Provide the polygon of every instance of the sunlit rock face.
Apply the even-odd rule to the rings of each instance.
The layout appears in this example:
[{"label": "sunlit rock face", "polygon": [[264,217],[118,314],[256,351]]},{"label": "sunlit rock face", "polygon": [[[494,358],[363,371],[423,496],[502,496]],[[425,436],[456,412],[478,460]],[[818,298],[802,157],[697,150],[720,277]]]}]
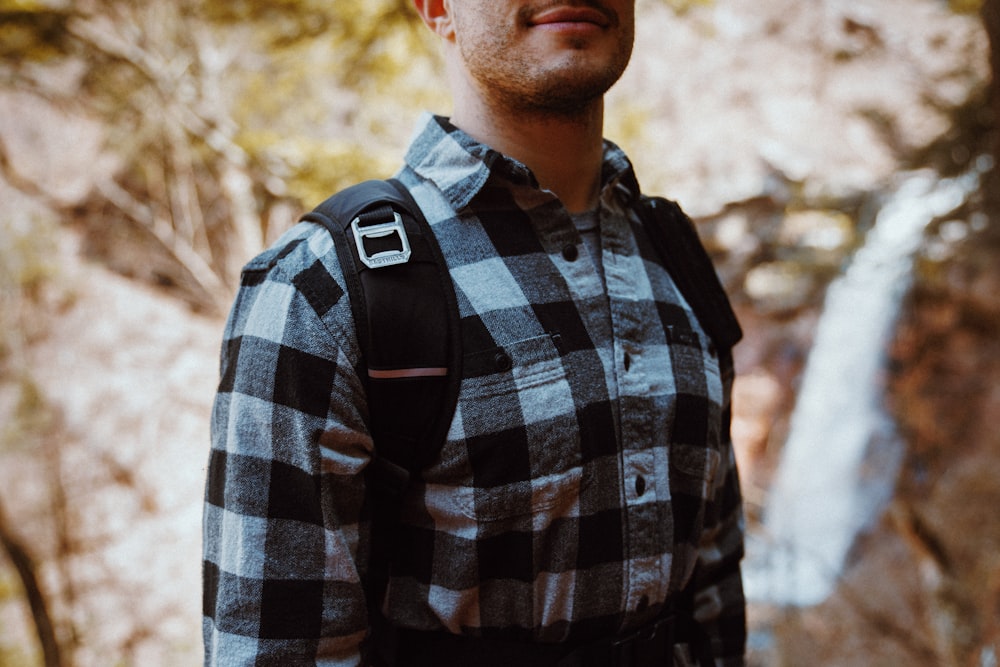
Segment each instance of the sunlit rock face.
[{"label": "sunlit rock face", "polygon": [[[641,9],[634,59],[621,83],[613,89],[608,113],[613,136],[620,139],[636,160],[642,184],[679,199],[694,216],[714,215],[728,203],[771,193],[783,182],[790,182],[796,194],[815,199],[839,199],[881,183],[899,168],[899,157],[930,142],[949,129],[948,109],[963,102],[969,89],[988,76],[986,40],[975,16],[955,14],[945,2],[831,0],[819,4],[790,0],[729,0],[701,4],[681,19],[651,3]],[[615,126],[624,115],[623,131]]]},{"label": "sunlit rock face", "polygon": [[[1000,339],[1000,213],[989,213],[988,223],[974,210],[942,222],[928,240],[918,265],[917,281],[893,349],[893,373],[889,399],[893,414],[908,439],[908,456],[898,484],[897,504],[905,519],[896,523],[897,533],[907,540],[920,565],[919,590],[926,602],[926,616],[936,645],[943,654],[963,663],[988,664],[1000,646],[1000,486]],[[955,224],[966,228],[966,233],[956,233]]]}]

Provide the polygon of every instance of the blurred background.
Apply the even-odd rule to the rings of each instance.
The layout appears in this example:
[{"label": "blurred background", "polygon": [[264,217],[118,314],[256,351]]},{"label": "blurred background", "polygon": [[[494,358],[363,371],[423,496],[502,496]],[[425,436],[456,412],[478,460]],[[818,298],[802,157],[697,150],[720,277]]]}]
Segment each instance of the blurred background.
[{"label": "blurred background", "polygon": [[[752,664],[759,665],[941,665],[995,667],[1000,656],[1000,191],[995,71],[1000,72],[1000,0],[638,0],[638,34],[634,63],[609,98],[607,134],[631,154],[644,189],[678,200],[695,219],[741,316],[747,336],[737,349],[734,430],[746,500]],[[329,193],[362,179],[392,174],[422,109],[448,113],[447,96],[435,45],[405,0],[0,0],[0,666],[196,665],[200,662],[200,512],[222,325],[243,263]]]}]

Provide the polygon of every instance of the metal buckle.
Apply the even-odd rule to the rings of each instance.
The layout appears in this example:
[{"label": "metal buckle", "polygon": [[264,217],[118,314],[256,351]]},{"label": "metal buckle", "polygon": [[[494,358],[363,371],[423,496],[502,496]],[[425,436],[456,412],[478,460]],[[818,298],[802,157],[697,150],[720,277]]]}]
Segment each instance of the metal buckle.
[{"label": "metal buckle", "polygon": [[[401,216],[398,212],[393,211],[393,220],[389,222],[364,226],[360,226],[360,217],[356,217],[351,224],[359,256],[363,264],[371,269],[381,268],[405,263],[410,259],[411,249]],[[390,250],[369,254],[364,245],[364,238],[382,238],[394,233],[398,234],[401,244],[401,250]]]}]

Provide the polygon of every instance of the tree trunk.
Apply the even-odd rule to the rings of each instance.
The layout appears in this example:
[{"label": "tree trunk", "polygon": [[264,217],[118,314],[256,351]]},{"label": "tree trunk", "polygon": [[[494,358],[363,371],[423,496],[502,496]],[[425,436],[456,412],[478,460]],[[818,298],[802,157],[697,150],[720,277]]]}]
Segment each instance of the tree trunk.
[{"label": "tree trunk", "polygon": [[43,652],[45,667],[62,667],[63,661],[55,630],[46,602],[45,596],[37,579],[34,561],[12,531],[0,505],[0,547],[6,552],[18,575],[29,605],[37,636]]}]

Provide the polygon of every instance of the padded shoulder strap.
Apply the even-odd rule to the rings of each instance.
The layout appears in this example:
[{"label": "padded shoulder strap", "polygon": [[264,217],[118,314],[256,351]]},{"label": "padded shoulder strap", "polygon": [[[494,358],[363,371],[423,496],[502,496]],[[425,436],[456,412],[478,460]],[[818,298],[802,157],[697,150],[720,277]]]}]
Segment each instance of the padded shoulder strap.
[{"label": "padded shoulder strap", "polygon": [[640,210],[649,236],[669,273],[698,318],[702,326],[720,351],[729,350],[743,337],[742,330],[708,254],[701,242],[693,222],[676,203],[662,198],[648,198],[643,200]]},{"label": "padded shoulder strap", "polygon": [[399,519],[403,493],[410,481],[439,454],[455,411],[462,372],[460,322],[456,296],[450,274],[433,232],[405,187],[396,180],[363,182],[332,196],[302,219],[323,225],[330,231],[346,281],[362,360],[357,372],[365,384],[369,411],[368,425],[375,445],[375,455],[366,471],[369,509],[372,522],[369,562],[365,582],[370,634],[362,650],[370,657],[393,665],[397,642],[395,630],[380,612],[394,555],[398,553]]},{"label": "padded shoulder strap", "polygon": [[358,371],[368,390],[369,427],[376,445],[376,483],[389,486],[390,492],[400,492],[414,475],[437,455],[443,445],[456,405],[461,373],[461,358],[458,309],[454,289],[444,258],[429,226],[405,188],[396,181],[373,181],[358,184],[330,197],[302,219],[324,225],[332,235],[348,288],[363,362]]}]

